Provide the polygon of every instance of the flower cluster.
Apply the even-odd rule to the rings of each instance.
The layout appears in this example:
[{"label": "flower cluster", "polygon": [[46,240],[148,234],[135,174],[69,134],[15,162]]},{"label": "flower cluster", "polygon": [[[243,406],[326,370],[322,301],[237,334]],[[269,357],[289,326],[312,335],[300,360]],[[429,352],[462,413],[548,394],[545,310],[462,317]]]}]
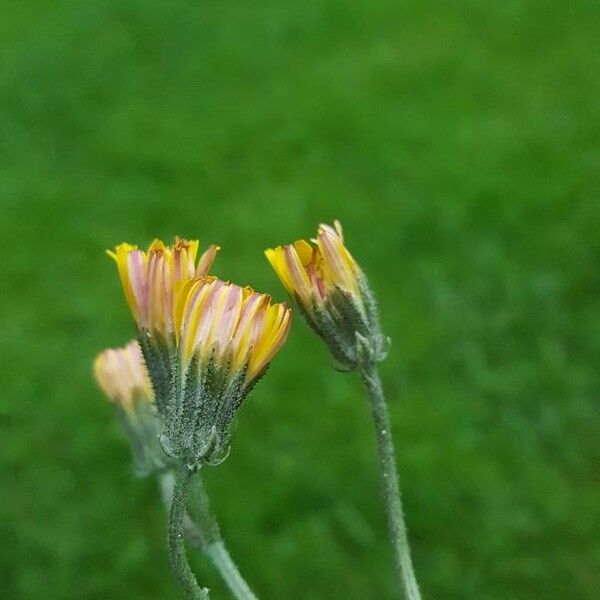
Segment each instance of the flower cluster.
[{"label": "flower cluster", "polygon": [[310,325],[325,341],[333,356],[343,368],[352,369],[366,361],[380,361],[386,356],[388,342],[381,330],[376,304],[364,273],[345,246],[341,224],[335,220],[334,227],[324,224],[319,225],[316,239],[310,243],[304,240],[266,250],[265,254],[289,295],[293,298]]},{"label": "flower cluster", "polygon": [[[202,465],[217,464],[228,456],[232,425],[237,411],[284,343],[290,330],[292,312],[284,303],[272,303],[270,296],[208,275],[220,247],[211,244],[198,259],[198,241],[178,238],[170,246],[155,238],[146,251],[125,242],[107,252],[116,264],[123,292],[135,322],[137,339],[124,347],[105,350],[94,360],[94,373],[99,386],[116,407],[117,413],[128,435],[137,473],[159,475],[169,508],[168,541],[172,570],[188,600],[208,600],[208,590],[199,586],[188,563],[183,538],[189,530],[188,498],[192,480]],[[310,326],[322,337],[341,369],[358,370],[371,395],[390,529],[407,597],[418,598],[418,589],[399,533],[404,533],[388,415],[375,363],[385,357],[389,341],[382,334],[376,303],[364,273],[345,246],[341,224],[335,220],[334,226],[320,224],[314,241],[301,240],[265,251],[266,257]],[[223,559],[224,548],[204,495],[197,507],[201,525],[198,536],[211,535],[221,547],[218,556],[205,547],[205,552],[216,562]],[[245,598],[255,598],[230,561],[222,571],[231,588]]]},{"label": "flower cluster", "polygon": [[196,264],[198,242],[177,239],[171,247],[156,239],[146,253],[129,244],[120,244],[110,255],[116,262],[123,289],[137,326],[138,338],[154,392],[156,406],[163,420],[161,444],[168,455],[194,468],[204,462],[217,463],[225,457],[229,448],[230,428],[235,412],[286,339],[291,320],[291,310],[282,304],[272,304],[269,296],[206,275],[219,247],[211,245]]}]

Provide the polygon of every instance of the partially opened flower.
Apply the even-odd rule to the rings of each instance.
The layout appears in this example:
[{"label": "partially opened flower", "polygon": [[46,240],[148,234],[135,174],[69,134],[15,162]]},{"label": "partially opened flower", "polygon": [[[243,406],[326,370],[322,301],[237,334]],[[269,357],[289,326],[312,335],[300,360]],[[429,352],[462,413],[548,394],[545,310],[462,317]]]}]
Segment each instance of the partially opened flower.
[{"label": "partially opened flower", "polygon": [[109,400],[116,404],[118,416],[129,438],[136,472],[141,475],[165,468],[168,458],[159,446],[158,439],[162,429],[162,420],[154,405],[151,384],[138,343],[132,340],[125,347],[106,349],[95,358],[93,368],[96,381]]},{"label": "partially opened flower", "polygon": [[174,313],[174,327],[177,350],[178,378],[175,383],[181,392],[175,395],[167,408],[167,433],[165,445],[173,455],[183,457],[191,464],[201,461],[215,462],[221,460],[227,452],[231,425],[235,412],[285,341],[291,322],[291,310],[282,304],[271,304],[269,296],[211,277],[187,280],[178,290]]},{"label": "partially opened flower", "polygon": [[258,293],[248,287],[243,287],[211,277],[188,280],[181,288],[177,296],[175,319],[176,338],[183,364],[187,364],[195,357],[201,365],[216,361],[233,375],[243,373],[244,386],[249,386],[261,374],[286,338],[291,320],[291,310],[284,304],[270,304],[270,296]]},{"label": "partially opened flower", "polygon": [[160,409],[167,401],[172,392],[173,370],[174,365],[172,357],[175,337],[173,327],[173,312],[176,290],[181,283],[191,278],[205,276],[208,272],[219,248],[215,245],[210,245],[197,262],[198,240],[189,241],[177,237],[173,245],[168,246],[156,238],[150,245],[147,251],[140,250],[135,246],[125,243],[116,246],[115,251],[106,251],[116,262],[124,293],[137,326],[138,340],[150,372],[157,404]]},{"label": "partially opened flower", "polygon": [[366,276],[345,246],[341,224],[335,220],[334,227],[324,224],[319,225],[316,238],[310,243],[305,240],[299,240],[291,244],[265,250],[265,254],[289,295],[295,300],[310,325],[326,342],[332,354],[343,368],[353,369],[363,360],[382,360],[385,356],[388,343],[381,331],[375,300],[369,288]]},{"label": "partially opened flower", "polygon": [[175,244],[168,246],[156,238],[145,252],[136,246],[125,243],[116,246],[114,251],[106,251],[116,262],[125,296],[140,331],[157,335],[168,341],[172,334],[172,315],[175,290],[178,283],[192,277],[203,277],[207,274],[219,248],[212,244],[202,255],[197,263],[198,241],[176,238]]}]

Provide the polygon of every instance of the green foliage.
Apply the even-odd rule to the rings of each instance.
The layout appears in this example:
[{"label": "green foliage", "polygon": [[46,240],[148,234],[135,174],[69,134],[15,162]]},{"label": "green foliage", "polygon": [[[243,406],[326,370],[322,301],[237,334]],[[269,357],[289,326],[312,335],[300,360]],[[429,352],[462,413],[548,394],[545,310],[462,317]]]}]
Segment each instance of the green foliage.
[{"label": "green foliage", "polygon": [[[594,598],[598,588],[598,465],[599,230],[597,130],[592,127],[597,97],[593,4],[587,0],[431,3],[358,1],[253,2],[5,0],[0,21],[0,242],[3,246],[0,336],[2,393],[0,397],[0,597],[9,599],[154,600],[179,597],[168,567],[164,514],[155,481],[132,479],[128,447],[110,408],[92,382],[91,362],[95,352],[136,336],[112,263],[103,252],[122,240],[146,245],[152,237],[193,236],[222,245],[215,274],[284,297],[262,249],[313,234],[317,222],[341,218],[348,243],[377,293],[384,331],[394,340],[382,372],[390,404],[414,561],[424,597],[463,600]],[[288,342],[239,413],[231,457],[203,475],[231,552],[259,596],[269,600],[392,599],[394,585],[376,468],[374,436],[357,376],[332,371],[327,350],[297,315]],[[212,587],[215,600],[229,597],[212,568],[199,555],[191,557],[200,581]]]}]

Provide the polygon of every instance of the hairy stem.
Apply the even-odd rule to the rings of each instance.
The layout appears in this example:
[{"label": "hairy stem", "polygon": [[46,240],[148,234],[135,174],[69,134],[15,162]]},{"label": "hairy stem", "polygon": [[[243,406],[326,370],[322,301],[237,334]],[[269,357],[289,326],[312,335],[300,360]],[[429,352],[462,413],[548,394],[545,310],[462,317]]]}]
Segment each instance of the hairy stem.
[{"label": "hairy stem", "polygon": [[391,542],[393,547],[395,567],[404,592],[405,600],[420,600],[420,594],[416,580],[412,563],[406,527],[403,514],[399,481],[396,468],[395,455],[388,411],[376,364],[370,363],[363,366],[361,370],[361,376],[369,394],[377,441],[380,471],[388,525]]},{"label": "hairy stem", "polygon": [[241,575],[237,567],[233,561],[223,541],[220,540],[209,545],[206,550],[207,555],[210,556],[226,584],[236,599],[241,600],[258,600]]},{"label": "hairy stem", "polygon": [[[235,565],[222,539],[216,519],[211,511],[209,498],[204,487],[200,474],[196,474],[191,491],[191,507],[195,523],[187,513],[183,518],[183,530],[186,537],[194,547],[210,558],[235,598],[239,600],[258,600]],[[167,472],[162,475],[160,480],[163,498],[167,509],[172,503],[174,478],[172,473]]]},{"label": "hairy stem", "polygon": [[180,465],[176,471],[171,504],[168,529],[168,541],[172,570],[187,600],[209,600],[208,590],[199,586],[187,560],[184,542],[184,519],[186,515],[186,502],[194,472],[184,465]]},{"label": "hairy stem", "polygon": [[210,501],[202,480],[199,476],[192,488],[190,509],[195,520],[198,524],[204,537],[205,544],[203,550],[211,559],[228,587],[237,600],[258,600],[240,573],[229,553],[221,536],[217,521],[211,510]]}]

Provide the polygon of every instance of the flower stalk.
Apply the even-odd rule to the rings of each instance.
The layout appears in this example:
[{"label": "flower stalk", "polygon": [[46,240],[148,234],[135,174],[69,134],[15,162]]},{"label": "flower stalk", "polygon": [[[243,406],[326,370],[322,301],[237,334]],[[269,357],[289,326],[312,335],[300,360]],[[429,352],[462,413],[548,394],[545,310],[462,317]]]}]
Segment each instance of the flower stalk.
[{"label": "flower stalk", "polygon": [[191,511],[197,521],[201,524],[202,530],[206,533],[205,540],[204,553],[210,558],[233,595],[238,600],[258,600],[242,576],[227,549],[221,535],[216,519],[212,513],[208,496],[201,479],[197,477],[191,496],[192,500]]},{"label": "flower stalk", "polygon": [[421,599],[412,563],[406,525],[404,519],[399,481],[396,466],[395,455],[389,415],[376,363],[368,362],[361,367],[360,374],[369,396],[377,442],[382,490],[384,499],[389,532],[394,554],[394,561],[397,574],[402,586],[406,600],[417,600]]},{"label": "flower stalk", "polygon": [[207,546],[206,552],[212,560],[234,597],[239,600],[258,600],[241,575],[224,544],[221,539]]},{"label": "flower stalk", "polygon": [[199,586],[187,560],[184,542],[184,519],[186,515],[186,504],[192,478],[195,472],[184,465],[180,465],[176,471],[168,525],[168,545],[172,570],[187,600],[210,600],[208,589]]},{"label": "flower stalk", "polygon": [[333,227],[323,224],[319,225],[316,238],[310,243],[304,240],[266,250],[265,255],[288,293],[293,299],[311,327],[323,340],[340,370],[359,372],[369,394],[376,433],[381,477],[388,525],[396,569],[406,600],[421,600],[412,564],[402,506],[388,411],[376,365],[386,358],[390,340],[382,332],[376,300],[364,272],[345,246],[342,225],[336,220]]},{"label": "flower stalk", "polygon": [[[184,515],[183,524],[184,535],[193,547],[207,556],[213,563],[228,587],[237,600],[258,600],[242,576],[230,555],[221,536],[217,521],[211,510],[209,498],[203,484],[202,478],[199,473],[195,477],[190,493],[190,513],[194,516],[194,521],[189,514]],[[160,480],[164,502],[168,511],[172,501],[174,484],[174,477],[172,472],[164,472]]]}]

